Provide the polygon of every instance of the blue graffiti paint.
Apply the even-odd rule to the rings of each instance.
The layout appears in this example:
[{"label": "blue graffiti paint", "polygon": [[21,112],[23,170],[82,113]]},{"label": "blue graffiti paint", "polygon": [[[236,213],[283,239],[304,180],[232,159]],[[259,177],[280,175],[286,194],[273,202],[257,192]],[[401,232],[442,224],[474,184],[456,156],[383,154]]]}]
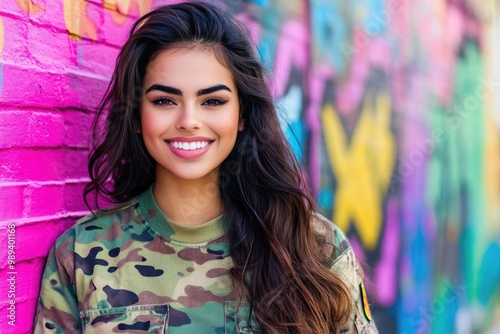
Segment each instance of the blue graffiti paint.
[{"label": "blue graffiti paint", "polygon": [[333,189],[325,188],[320,191],[317,201],[320,210],[324,211],[328,211],[332,210],[333,206],[334,194],[332,190]]},{"label": "blue graffiti paint", "polygon": [[251,0],[251,2],[256,4],[262,7],[267,7],[269,4],[269,0]]},{"label": "blue graffiti paint", "polygon": [[427,237],[424,230],[425,218],[424,214],[425,210],[424,203],[412,203],[408,210],[407,221],[403,223],[403,262],[411,266],[410,276],[405,277],[409,285],[404,287],[400,297],[401,306],[398,311],[398,326],[402,333],[427,333],[431,325],[427,310],[429,309],[432,299],[433,288],[430,283],[430,279],[432,275],[431,269],[428,264],[431,263],[432,243]]},{"label": "blue graffiti paint", "polygon": [[353,2],[348,2],[351,6],[350,12],[355,13],[355,21],[360,23],[358,24],[363,27],[366,34],[370,37],[374,37],[385,32],[393,14],[386,9],[382,0],[360,0]]},{"label": "blue graffiti paint", "polygon": [[[491,300],[493,296],[498,295],[500,292],[500,268],[499,264],[500,260],[500,244],[492,243],[487,249],[482,260],[479,272],[479,290],[478,294],[479,300],[483,305],[487,304]],[[496,290],[498,290],[495,295]]]},{"label": "blue graffiti paint", "polygon": [[257,49],[259,57],[263,64],[265,69],[269,73],[273,73],[273,65],[274,67],[273,61],[275,53],[276,43],[275,39],[268,35],[269,34],[265,34],[261,38],[258,45]]},{"label": "blue graffiti paint", "polygon": [[302,163],[304,152],[302,143],[306,142],[307,132],[306,125],[301,118],[301,114],[303,103],[302,91],[300,87],[296,85],[293,85],[284,96],[276,101],[277,107],[280,114],[279,120],[286,137],[289,142],[298,161]]},{"label": "blue graffiti paint", "polygon": [[337,7],[342,5],[333,2],[311,2],[310,6],[311,12],[312,35],[314,50],[314,57],[321,62],[326,62],[340,70],[345,69],[349,56],[344,49],[353,47],[350,39],[348,23],[344,15],[340,13]]},{"label": "blue graffiti paint", "polygon": [[299,163],[303,163],[304,149],[302,143],[304,143],[307,136],[307,132],[305,124],[302,120],[298,120],[289,124],[288,128],[285,131],[285,135],[290,144],[291,147]]}]

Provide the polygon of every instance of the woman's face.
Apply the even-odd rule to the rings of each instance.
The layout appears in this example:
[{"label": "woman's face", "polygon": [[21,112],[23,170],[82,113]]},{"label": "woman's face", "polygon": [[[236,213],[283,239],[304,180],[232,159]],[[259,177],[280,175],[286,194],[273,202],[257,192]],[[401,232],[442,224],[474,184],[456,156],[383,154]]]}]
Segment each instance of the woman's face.
[{"label": "woman's face", "polygon": [[217,173],[220,165],[233,149],[239,129],[239,110],[238,93],[231,72],[217,60],[212,51],[200,48],[171,48],[162,52],[149,63],[144,80],[144,89],[141,104],[141,131],[146,148],[157,164],[157,178],[165,177],[192,180],[201,179]]}]

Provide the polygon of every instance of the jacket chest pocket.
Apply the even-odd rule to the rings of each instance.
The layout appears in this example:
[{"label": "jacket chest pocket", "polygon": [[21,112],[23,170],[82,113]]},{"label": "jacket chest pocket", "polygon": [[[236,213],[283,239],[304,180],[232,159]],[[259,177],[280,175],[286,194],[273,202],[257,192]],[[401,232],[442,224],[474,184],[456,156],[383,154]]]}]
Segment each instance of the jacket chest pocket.
[{"label": "jacket chest pocket", "polygon": [[240,305],[235,301],[227,301],[224,303],[225,323],[225,334],[245,334],[249,333],[260,334],[258,327],[253,317],[252,316],[251,325],[250,327],[249,320],[250,307],[247,303],[243,303]]},{"label": "jacket chest pocket", "polygon": [[83,333],[89,334],[100,333],[126,333],[130,332],[139,333],[141,332],[159,334],[163,334],[167,333],[169,313],[169,304],[163,304],[161,305],[143,305],[92,310],[88,310],[80,312],[80,318],[82,322]]}]

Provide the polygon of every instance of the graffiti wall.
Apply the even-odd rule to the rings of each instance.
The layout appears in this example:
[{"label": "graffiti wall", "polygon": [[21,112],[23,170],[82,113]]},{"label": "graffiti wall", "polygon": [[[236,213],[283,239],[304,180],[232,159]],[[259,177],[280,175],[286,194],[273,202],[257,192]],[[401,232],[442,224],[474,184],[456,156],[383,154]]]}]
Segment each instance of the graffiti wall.
[{"label": "graffiti wall", "polygon": [[358,255],[370,267],[367,271],[372,283],[373,310],[381,333],[495,333],[500,331],[500,266],[493,265],[500,261],[499,103],[500,82],[498,74],[500,38],[496,16],[499,12],[498,2],[428,0],[420,1],[296,1],[225,1],[227,8],[257,23],[258,38],[257,43],[263,59],[273,76],[272,88],[282,116],[282,126],[309,178],[311,188],[321,210],[346,232]]},{"label": "graffiti wall", "polygon": [[[500,142],[500,46],[499,1],[449,0],[314,0],[211,0],[235,14],[246,23],[272,79],[270,83],[280,114],[282,127],[304,170],[320,210],[346,232],[359,258],[366,264],[374,316],[381,333],[500,333]],[[57,236],[87,211],[80,196],[87,177],[88,132],[95,108],[106,88],[118,50],[126,38],[127,29],[136,17],[162,4],[175,2],[156,0],[94,0],[88,1],[0,0],[0,245],[15,245],[14,257],[5,250],[0,251],[1,282],[0,291],[0,333],[30,333],[40,276],[46,254]]]}]

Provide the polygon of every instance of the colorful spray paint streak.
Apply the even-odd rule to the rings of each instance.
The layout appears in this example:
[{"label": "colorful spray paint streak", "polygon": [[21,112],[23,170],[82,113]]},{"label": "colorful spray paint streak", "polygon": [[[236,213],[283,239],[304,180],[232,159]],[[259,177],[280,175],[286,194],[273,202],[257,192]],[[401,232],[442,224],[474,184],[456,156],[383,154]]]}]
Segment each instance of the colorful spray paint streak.
[{"label": "colorful spray paint streak", "polygon": [[[248,26],[265,64],[273,76],[271,85],[281,117],[281,124],[307,176],[320,209],[346,232],[360,259],[370,265],[372,310],[381,333],[499,333],[500,319],[500,67],[497,60],[500,31],[498,1],[394,0],[309,0],[226,0],[213,2],[233,12]],[[55,238],[85,212],[80,193],[86,181],[87,137],[92,114],[105,89],[117,54],[133,19],[166,1],[112,0],[83,1],[1,0],[0,9],[0,228],[16,222],[18,273],[17,322],[16,333],[30,332],[40,273],[46,255]],[[4,282],[6,257],[2,252],[0,260],[1,278]],[[12,332],[11,326],[1,321],[0,332]],[[3,320],[8,306],[3,299],[0,305]],[[6,233],[1,233],[2,246]]]}]

